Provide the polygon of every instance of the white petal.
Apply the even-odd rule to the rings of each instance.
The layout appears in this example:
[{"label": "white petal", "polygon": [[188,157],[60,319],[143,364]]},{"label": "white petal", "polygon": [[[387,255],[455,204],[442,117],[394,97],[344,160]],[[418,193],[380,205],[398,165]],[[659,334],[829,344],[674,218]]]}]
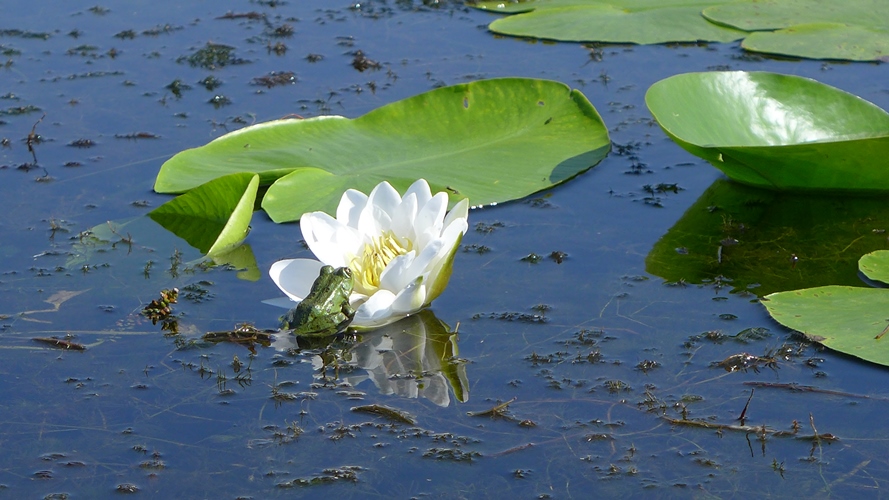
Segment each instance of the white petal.
[{"label": "white petal", "polygon": [[412,193],[405,196],[393,215],[390,230],[397,236],[411,240],[415,240],[414,225],[414,220],[416,217],[418,206],[417,198],[416,194]]},{"label": "white petal", "polygon": [[[457,203],[446,216],[443,223],[443,227],[446,228],[450,226],[454,222],[462,218],[464,225],[468,226],[467,217],[468,219],[468,210],[469,206],[468,199],[464,198]],[[466,231],[464,228],[464,235]]]},{"label": "white petal", "polygon": [[309,244],[321,240],[325,241],[330,239],[335,231],[335,226],[337,225],[337,221],[324,212],[311,212],[302,215],[300,219],[300,229],[304,240]]},{"label": "white petal", "polygon": [[408,286],[419,277],[428,275],[429,271],[435,266],[435,259],[441,253],[442,243],[440,240],[435,240],[431,244],[426,246],[419,254],[411,255],[411,259],[403,259],[396,262],[399,258],[407,257],[404,255],[392,260],[381,275],[380,287],[396,292],[401,290]]},{"label": "white petal", "polygon": [[392,315],[401,316],[413,313],[421,309],[426,301],[426,287],[422,278],[418,278],[402,290],[401,290],[389,307]]},{"label": "white petal", "polygon": [[465,230],[466,223],[465,219],[458,219],[445,229],[441,239],[437,240],[443,243],[441,248],[440,248],[428,273],[428,282],[429,290],[427,299],[427,303],[429,303],[442,293],[448,282],[451,274],[454,254],[456,252]]},{"label": "white petal", "polygon": [[439,238],[443,243],[444,247],[451,248],[455,242],[467,232],[468,228],[468,221],[465,219],[457,219],[453,221],[448,225],[444,227]]},{"label": "white petal", "polygon": [[436,237],[440,234],[448,200],[446,193],[436,193],[425,205],[420,206],[414,222],[414,228],[417,240],[416,242],[422,246],[428,243],[430,238]]},{"label": "white petal", "polygon": [[384,181],[376,186],[368,196],[368,202],[382,209],[391,216],[403,199],[399,194],[389,183]]},{"label": "white petal", "polygon": [[354,228],[358,228],[358,220],[361,213],[367,204],[368,198],[364,193],[353,189],[348,189],[343,195],[337,208],[336,219],[346,225]]},{"label": "white petal", "polygon": [[405,254],[397,256],[390,261],[380,275],[380,282],[379,287],[396,293],[405,287],[419,275],[417,274],[409,275],[411,266],[418,252],[412,251]]},{"label": "white petal", "polygon": [[380,235],[384,231],[389,230],[391,223],[391,219],[401,201],[401,197],[398,193],[389,183],[384,181],[376,186],[371,192],[368,197],[368,203],[360,215],[357,228],[362,234],[371,236],[371,237]]},{"label": "white petal", "polygon": [[368,296],[358,292],[353,291],[349,298],[350,304],[351,307],[356,310],[369,298]]},{"label": "white petal", "polygon": [[339,221],[322,212],[315,212],[302,215],[300,225],[305,241],[315,256],[323,263],[337,267],[347,266],[349,256],[358,254],[364,243],[357,230],[343,224]]},{"label": "white petal", "polygon": [[432,197],[431,190],[426,180],[424,179],[417,179],[408,189],[405,193],[405,199],[408,195],[412,194],[416,195],[418,206],[424,206]]},{"label": "white petal", "polygon": [[312,284],[318,277],[323,264],[317,260],[305,259],[291,259],[274,262],[269,271],[270,276],[278,287],[294,301],[300,301],[307,296],[311,289]]},{"label": "white petal", "polygon": [[374,327],[386,324],[385,320],[391,317],[391,312],[390,307],[397,295],[387,290],[378,290],[365,302],[357,309],[351,326],[360,328],[363,327]]}]

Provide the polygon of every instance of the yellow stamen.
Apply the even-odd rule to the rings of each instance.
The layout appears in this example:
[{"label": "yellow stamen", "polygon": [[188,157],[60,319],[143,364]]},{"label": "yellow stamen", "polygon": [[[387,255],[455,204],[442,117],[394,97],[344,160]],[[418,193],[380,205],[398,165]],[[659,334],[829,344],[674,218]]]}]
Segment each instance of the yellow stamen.
[{"label": "yellow stamen", "polygon": [[379,287],[381,274],[391,260],[400,255],[404,255],[412,250],[413,246],[412,242],[406,239],[401,240],[389,230],[377,237],[372,238],[371,242],[367,243],[357,256],[352,257],[349,266],[353,270],[355,288],[357,292],[369,295],[375,292]]}]

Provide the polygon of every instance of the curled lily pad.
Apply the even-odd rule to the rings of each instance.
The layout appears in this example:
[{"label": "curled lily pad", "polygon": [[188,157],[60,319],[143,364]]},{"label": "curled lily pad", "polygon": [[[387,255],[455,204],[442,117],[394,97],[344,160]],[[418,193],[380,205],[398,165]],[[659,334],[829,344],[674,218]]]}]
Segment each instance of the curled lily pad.
[{"label": "curled lily pad", "polygon": [[490,30],[501,34],[567,41],[577,41],[648,44],[703,41],[726,42],[742,38],[746,32],[733,28],[710,23],[700,15],[703,8],[732,1],[725,0],[531,0],[527,1],[484,1],[471,4],[476,8],[493,11],[519,14],[496,20],[489,25]]},{"label": "curled lily pad", "polygon": [[876,251],[863,255],[859,261],[859,270],[868,278],[874,281],[878,281],[889,284],[889,251]]},{"label": "curled lily pad", "polygon": [[242,242],[247,236],[259,183],[259,176],[251,173],[235,173],[212,180],[183,195],[176,198],[155,209],[148,214],[150,218],[173,233],[189,242],[195,248],[211,257],[229,251]]},{"label": "curled lily pad", "polygon": [[221,137],[204,146],[179,153],[163,165],[154,185],[157,192],[183,192],[218,176],[236,172],[258,173],[263,184],[271,184],[261,205],[275,222],[295,221],[305,212],[322,210],[332,214],[344,190],[352,188],[367,192],[384,179],[402,192],[418,178],[426,179],[434,192],[448,191],[452,203],[467,197],[476,206],[517,199],[563,182],[599,163],[611,148],[607,130],[596,110],[580,92],[555,81],[519,78],[502,78],[445,87],[390,104],[355,119],[333,116],[299,120],[278,120],[245,128]]},{"label": "curled lily pad", "polygon": [[807,78],[764,72],[738,72],[683,73],[657,82],[646,93],[646,102],[650,111],[667,134],[684,149],[708,161],[735,181],[776,190],[824,190],[838,192],[889,192],[889,169],[885,168],[884,159],[889,156],[889,114],[871,103],[851,94]]}]

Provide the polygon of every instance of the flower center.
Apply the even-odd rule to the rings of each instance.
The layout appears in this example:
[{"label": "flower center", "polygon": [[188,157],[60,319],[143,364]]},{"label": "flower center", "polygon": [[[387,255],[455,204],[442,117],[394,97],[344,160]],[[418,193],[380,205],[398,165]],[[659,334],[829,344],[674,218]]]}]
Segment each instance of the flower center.
[{"label": "flower center", "polygon": [[378,236],[372,238],[371,242],[366,244],[360,254],[352,258],[349,266],[352,270],[354,275],[354,283],[356,290],[369,296],[378,289],[380,284],[380,276],[391,260],[400,255],[406,254],[412,250],[414,244],[408,239],[400,240],[392,231],[387,231]]}]

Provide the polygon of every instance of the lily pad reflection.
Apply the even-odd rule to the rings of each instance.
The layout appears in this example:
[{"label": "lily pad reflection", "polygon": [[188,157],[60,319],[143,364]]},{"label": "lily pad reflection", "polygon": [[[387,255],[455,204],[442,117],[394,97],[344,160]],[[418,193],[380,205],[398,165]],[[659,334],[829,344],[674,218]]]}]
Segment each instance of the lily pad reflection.
[{"label": "lily pad reflection", "polygon": [[735,291],[750,290],[760,296],[779,291],[833,284],[863,286],[857,274],[859,256],[889,246],[889,208],[884,197],[849,197],[780,193],[753,188],[726,180],[717,180],[654,246],[646,258],[646,270],[670,282],[697,284],[717,281],[730,285]]},{"label": "lily pad reflection", "polygon": [[178,255],[184,268],[192,267],[200,262],[223,266],[228,265],[238,270],[237,278],[249,281],[257,281],[261,276],[250,244],[242,244],[210,257],[202,256],[200,246],[203,233],[192,233],[180,230],[177,232],[146,215],[131,219],[107,222],[96,226],[78,235],[74,242],[65,266],[70,269],[86,268],[92,265],[125,259],[129,266],[134,267],[134,273],[140,271],[147,275],[151,268],[145,262],[164,259],[172,255]]},{"label": "lily pad reflection", "polygon": [[[405,318],[395,323],[360,334],[359,342],[337,352],[326,350],[314,358],[313,363],[320,376],[326,366],[334,364],[347,373],[342,379],[355,387],[370,379],[381,394],[413,398],[423,397],[443,408],[450,404],[452,391],[455,401],[466,402],[469,398],[469,386],[465,366],[458,358],[457,334],[427,309]],[[277,335],[274,345],[276,349],[298,348],[296,336],[288,335]],[[348,365],[352,370],[343,370],[343,365]]]}]

